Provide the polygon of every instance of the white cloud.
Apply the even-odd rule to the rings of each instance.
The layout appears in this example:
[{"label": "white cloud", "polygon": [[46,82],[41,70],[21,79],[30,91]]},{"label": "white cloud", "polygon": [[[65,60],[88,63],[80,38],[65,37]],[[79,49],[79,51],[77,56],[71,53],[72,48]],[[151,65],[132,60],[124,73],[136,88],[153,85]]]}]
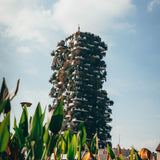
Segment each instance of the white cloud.
[{"label": "white cloud", "polygon": [[53,17],[51,11],[52,10],[46,10],[35,3],[39,3],[35,0],[31,1],[32,0],[26,1],[10,0],[6,0],[8,1],[0,1],[0,14],[4,16],[0,16],[0,24],[6,29],[2,29],[2,26],[1,29],[1,34],[6,36],[18,38],[16,39],[21,40],[33,40],[42,43],[46,42],[45,41],[45,31],[49,31],[53,29],[56,29],[54,24],[53,26]]},{"label": "white cloud", "polygon": [[67,33],[71,33],[76,31],[79,23],[83,29],[82,30],[94,32],[100,32],[105,30],[106,31],[112,28],[112,29],[119,25],[116,29],[125,29],[132,28],[134,27],[126,22],[122,23],[117,22],[117,18],[118,19],[124,18],[130,15],[134,11],[135,7],[130,0],[80,0],[82,1],[76,0],[60,0],[56,3],[46,10],[44,7],[39,5],[37,0],[20,1],[18,0],[7,0],[3,1],[0,1],[0,16],[0,24],[1,24],[0,31],[0,35],[6,36],[13,37],[20,41],[27,40],[33,40],[39,43],[46,44],[49,42],[47,35],[60,29]]},{"label": "white cloud", "polygon": [[[79,23],[82,27],[82,30],[87,30],[93,32],[106,31],[119,24],[116,20],[120,18],[124,18],[128,16],[135,10],[135,6],[131,3],[131,0],[80,0],[82,1],[76,0],[59,0],[54,6],[54,18],[59,26],[60,27],[65,31],[70,33],[76,30]],[[122,25],[121,23],[121,28],[123,28]],[[126,24],[124,26],[126,29]],[[127,27],[130,27],[129,24]]]},{"label": "white cloud", "polygon": [[156,5],[160,5],[160,0],[152,0],[148,5],[148,11],[151,12],[152,11],[154,6]]}]

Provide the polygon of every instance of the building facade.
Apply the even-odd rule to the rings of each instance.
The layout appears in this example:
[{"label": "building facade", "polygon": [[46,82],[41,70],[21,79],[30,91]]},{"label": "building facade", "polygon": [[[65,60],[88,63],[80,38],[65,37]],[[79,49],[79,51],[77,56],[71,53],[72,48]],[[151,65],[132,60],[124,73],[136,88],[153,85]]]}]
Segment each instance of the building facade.
[{"label": "building facade", "polygon": [[157,160],[160,160],[160,144],[159,144],[156,149],[157,153]]},{"label": "building facade", "polygon": [[101,39],[100,37],[91,33],[78,31],[67,38],[59,42],[56,49],[51,54],[53,57],[53,62],[51,67],[53,71],[53,73],[50,79],[50,83],[54,85],[53,86],[50,92],[50,96],[53,97],[53,106],[50,108],[54,108],[57,104],[57,101],[62,94],[64,101],[64,108],[65,112],[64,123],[63,129],[70,129],[76,133],[78,126],[80,122],[84,122],[86,128],[87,134],[87,140],[90,141],[93,137],[96,132],[98,134],[99,142],[99,147],[104,148],[108,142],[111,146],[111,134],[110,136],[111,127],[109,124],[112,120],[111,115],[112,111],[110,107],[114,103],[108,98],[106,90],[102,89],[103,84],[106,80],[106,74],[107,76],[106,68],[106,64],[103,59],[106,54],[107,46]]}]

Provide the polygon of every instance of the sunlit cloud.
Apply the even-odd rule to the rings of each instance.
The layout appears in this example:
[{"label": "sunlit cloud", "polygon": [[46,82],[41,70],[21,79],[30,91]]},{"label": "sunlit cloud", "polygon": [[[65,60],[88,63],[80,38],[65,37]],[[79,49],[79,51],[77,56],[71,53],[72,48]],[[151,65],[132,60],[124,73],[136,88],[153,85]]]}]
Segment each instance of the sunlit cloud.
[{"label": "sunlit cloud", "polygon": [[[131,0],[120,0],[122,1],[116,0],[111,0],[113,1],[105,0],[84,0],[80,1],[76,0],[59,0],[54,6],[54,18],[61,29],[62,28],[65,32],[70,33],[72,33],[76,28],[79,23],[82,27],[82,30],[88,30],[94,32],[98,32],[110,29],[116,25],[118,26],[119,24],[116,19],[118,19],[126,17],[130,15],[135,11],[136,7],[136,6],[132,4]],[[125,24],[120,24],[122,29],[126,28],[131,27],[130,25],[126,26],[126,22],[123,23]]]},{"label": "sunlit cloud", "polygon": [[20,2],[17,0],[8,0],[6,1],[0,1],[0,15],[1,13],[0,22],[1,26],[0,30],[0,34],[4,36],[13,37],[20,41],[27,40],[33,40],[39,43],[48,43],[48,39],[47,35],[49,35],[52,31],[56,32],[56,31],[60,30],[66,33],[71,33],[76,31],[79,23],[82,28],[82,30],[94,32],[100,32],[105,30],[116,29],[126,29],[130,30],[135,27],[131,24],[126,23],[128,22],[120,23],[116,20],[119,19],[124,18],[131,15],[135,10],[137,6],[133,5],[131,0],[111,0],[113,1],[107,0],[84,0],[80,1],[76,0],[60,0],[53,4],[50,8],[46,9],[38,4],[37,0],[31,1],[32,0]]},{"label": "sunlit cloud", "polygon": [[156,5],[160,5],[160,0],[154,0],[150,1],[150,3],[148,4],[148,8],[147,8],[150,13],[152,11],[154,6]]},{"label": "sunlit cloud", "polygon": [[0,33],[4,36],[13,37],[20,41],[27,40],[32,40],[36,41],[40,43],[45,43],[46,40],[45,31],[49,32],[54,29],[55,31],[55,26],[53,22],[53,16],[51,12],[51,10],[46,10],[40,6],[38,6],[37,1],[26,1],[20,2],[17,0],[9,0],[1,2],[0,3],[0,14],[4,16],[0,16],[0,24],[2,25]]}]

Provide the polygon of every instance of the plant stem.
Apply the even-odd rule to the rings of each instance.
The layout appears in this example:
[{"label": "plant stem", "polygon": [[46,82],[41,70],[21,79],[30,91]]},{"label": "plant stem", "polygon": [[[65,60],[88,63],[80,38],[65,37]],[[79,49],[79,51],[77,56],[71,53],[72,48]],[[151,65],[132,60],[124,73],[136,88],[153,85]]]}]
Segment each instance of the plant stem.
[{"label": "plant stem", "polygon": [[43,160],[43,158],[44,158],[47,147],[48,146],[45,146],[42,157],[41,156],[41,160]]},{"label": "plant stem", "polygon": [[51,132],[50,139],[48,145],[48,147],[46,148],[47,150],[46,156],[47,154],[46,159],[47,160],[48,156],[48,151],[50,147],[51,142],[52,140],[53,134]]},{"label": "plant stem", "polygon": [[28,152],[27,156],[26,156],[25,160],[27,160],[29,155],[31,151],[31,148]]}]

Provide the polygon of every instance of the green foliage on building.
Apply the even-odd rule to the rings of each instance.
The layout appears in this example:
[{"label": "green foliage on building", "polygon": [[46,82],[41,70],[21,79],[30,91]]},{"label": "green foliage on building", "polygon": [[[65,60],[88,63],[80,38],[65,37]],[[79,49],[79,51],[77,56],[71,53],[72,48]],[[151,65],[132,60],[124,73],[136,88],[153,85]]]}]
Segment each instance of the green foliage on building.
[{"label": "green foliage on building", "polygon": [[[108,142],[111,146],[111,137],[110,132],[112,127],[108,124],[113,120],[110,116],[112,112],[109,106],[113,105],[113,101],[108,98],[106,90],[102,90],[103,84],[106,80],[106,74],[107,76],[106,68],[106,64],[103,59],[106,54],[107,46],[101,39],[99,36],[86,32],[82,32],[78,31],[67,38],[59,42],[56,50],[51,53],[53,57],[53,62],[51,68],[54,71],[49,81],[53,86],[50,92],[50,96],[53,97],[53,106],[56,106],[58,100],[63,95],[64,103],[64,110],[65,114],[63,128],[66,129],[70,128],[71,130],[75,132],[78,130],[78,126],[80,122],[84,122],[87,132],[87,140],[90,141],[97,132],[99,139],[99,147],[104,148]],[[48,108],[52,109],[53,107]]]}]

